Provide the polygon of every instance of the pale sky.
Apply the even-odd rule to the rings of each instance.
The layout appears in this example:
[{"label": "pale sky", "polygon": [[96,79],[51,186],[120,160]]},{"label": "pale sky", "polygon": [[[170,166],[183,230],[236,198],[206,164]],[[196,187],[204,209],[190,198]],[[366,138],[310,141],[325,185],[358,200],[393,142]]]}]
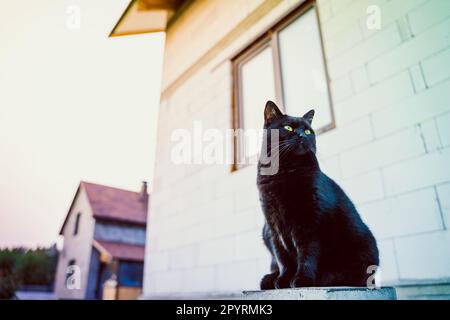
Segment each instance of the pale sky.
[{"label": "pale sky", "polygon": [[[84,180],[138,191],[142,180],[151,180],[153,171],[157,113],[159,101],[164,34],[153,34],[108,38],[108,34],[130,0],[0,0],[0,247],[18,245],[34,246],[52,244],[57,238],[59,230],[80,180]],[[75,4],[80,10],[80,29],[72,29],[68,23],[71,12],[65,12]]]}]

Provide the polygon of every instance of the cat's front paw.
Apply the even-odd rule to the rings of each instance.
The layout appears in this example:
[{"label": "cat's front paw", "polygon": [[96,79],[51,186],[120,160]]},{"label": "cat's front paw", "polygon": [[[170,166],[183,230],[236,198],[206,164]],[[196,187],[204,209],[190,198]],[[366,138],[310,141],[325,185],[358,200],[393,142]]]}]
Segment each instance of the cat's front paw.
[{"label": "cat's front paw", "polygon": [[263,277],[260,283],[260,286],[261,290],[270,290],[275,289],[275,282],[278,276],[278,273],[270,273],[272,274],[268,274]]},{"label": "cat's front paw", "polygon": [[309,287],[313,287],[314,285],[314,280],[311,278],[304,276],[294,276],[290,283],[290,287],[292,288]]},{"label": "cat's front paw", "polygon": [[289,275],[285,274],[278,277],[275,281],[275,287],[276,289],[280,289],[289,288],[290,279]]}]

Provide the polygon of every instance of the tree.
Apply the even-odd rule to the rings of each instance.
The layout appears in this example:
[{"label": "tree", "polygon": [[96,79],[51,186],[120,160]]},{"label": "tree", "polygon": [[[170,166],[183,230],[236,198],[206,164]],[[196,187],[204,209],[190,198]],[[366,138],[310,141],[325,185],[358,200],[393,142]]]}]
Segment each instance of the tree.
[{"label": "tree", "polygon": [[0,299],[10,299],[14,297],[17,285],[14,273],[15,261],[14,254],[9,251],[0,251]]},{"label": "tree", "polygon": [[56,251],[52,248],[38,248],[33,250],[22,248],[16,248],[12,249],[4,249],[0,250],[0,299],[12,299],[16,290],[22,286],[38,285],[47,286],[52,286],[56,269],[57,257]]}]

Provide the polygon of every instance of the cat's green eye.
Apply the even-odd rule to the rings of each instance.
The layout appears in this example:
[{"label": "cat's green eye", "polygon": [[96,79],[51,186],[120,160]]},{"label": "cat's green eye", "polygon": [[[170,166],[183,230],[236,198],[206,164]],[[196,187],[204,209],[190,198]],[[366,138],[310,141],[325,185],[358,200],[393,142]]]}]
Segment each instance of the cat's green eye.
[{"label": "cat's green eye", "polygon": [[310,133],[312,132],[308,129],[307,129],[304,131],[306,135],[312,134]]},{"label": "cat's green eye", "polygon": [[285,128],[284,129],[288,130],[289,131],[293,131],[293,128],[291,126],[287,125],[283,127]]}]

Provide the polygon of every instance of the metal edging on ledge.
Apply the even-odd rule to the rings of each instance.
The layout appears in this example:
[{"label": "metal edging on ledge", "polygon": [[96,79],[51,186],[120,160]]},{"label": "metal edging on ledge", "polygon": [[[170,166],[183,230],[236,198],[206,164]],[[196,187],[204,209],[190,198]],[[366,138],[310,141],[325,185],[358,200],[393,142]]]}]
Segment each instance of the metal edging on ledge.
[{"label": "metal edging on ledge", "polygon": [[312,288],[280,289],[276,290],[252,291],[211,292],[175,293],[166,293],[147,295],[143,295],[138,299],[143,300],[397,300],[396,288],[390,287],[383,287],[375,289],[371,289],[364,287],[320,287]]}]

